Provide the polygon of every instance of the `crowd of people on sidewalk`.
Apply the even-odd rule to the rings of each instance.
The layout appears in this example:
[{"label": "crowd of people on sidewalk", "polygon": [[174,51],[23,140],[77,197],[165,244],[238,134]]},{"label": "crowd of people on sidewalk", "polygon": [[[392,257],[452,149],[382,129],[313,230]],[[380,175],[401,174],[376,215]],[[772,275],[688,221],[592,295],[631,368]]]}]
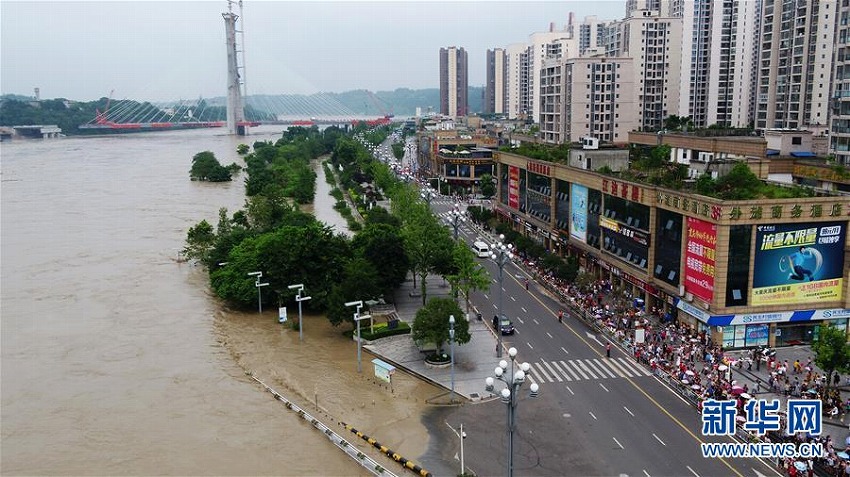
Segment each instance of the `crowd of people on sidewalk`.
[{"label": "crowd of people on sidewalk", "polygon": [[[743,354],[724,352],[721,344],[713,343],[710,336],[684,324],[666,323],[658,309],[643,310],[626,301],[612,299],[612,284],[605,280],[598,280],[584,288],[557,279],[528,260],[523,260],[523,266],[552,292],[587,320],[603,330],[633,353],[634,358],[652,369],[655,374],[676,386],[681,393],[692,396],[699,410],[705,399],[735,400],[738,411],[737,423],[742,424],[745,420],[745,404],[758,393],[772,393],[789,397],[821,400],[825,418],[842,419],[850,410],[850,397],[843,403],[838,389],[827,390],[826,376],[818,372],[810,358],[804,362],[796,359],[793,363],[763,354],[757,349],[748,350]],[[788,436],[781,432],[769,432],[760,438],[740,428],[751,441],[774,442],[802,442],[821,443],[826,453],[825,458],[805,459],[786,459],[778,463],[790,477],[812,476],[816,469],[838,477],[850,477],[850,455],[834,448],[831,435],[811,436],[804,433]],[[759,371],[762,365],[767,367],[767,380],[763,381],[754,375],[751,384],[734,379],[733,369],[752,371],[754,364]],[[832,384],[838,386],[840,378],[836,375]],[[850,449],[849,436],[843,446]],[[781,416],[783,430],[785,416]],[[563,315],[559,312],[559,320],[563,320]]]}]

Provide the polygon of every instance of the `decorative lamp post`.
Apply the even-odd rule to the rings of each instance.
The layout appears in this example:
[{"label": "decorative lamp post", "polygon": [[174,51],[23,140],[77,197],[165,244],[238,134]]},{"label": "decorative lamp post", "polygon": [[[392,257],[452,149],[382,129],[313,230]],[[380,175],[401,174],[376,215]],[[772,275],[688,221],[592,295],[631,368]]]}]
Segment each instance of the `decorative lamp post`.
[{"label": "decorative lamp post", "polygon": [[[507,459],[507,477],[513,477],[513,436],[516,429],[516,414],[520,389],[530,374],[530,366],[526,361],[519,365],[519,369],[514,372],[514,365],[516,360],[517,350],[512,347],[507,351],[510,358],[510,374],[506,374],[508,370],[508,364],[507,360],[501,360],[494,371],[496,378],[487,377],[485,381],[486,390],[490,392],[494,391],[495,378],[505,383],[506,387],[501,390],[499,394],[502,402],[507,406],[506,428],[508,444]],[[539,387],[537,383],[531,383],[529,396],[533,398],[538,397]]]},{"label": "decorative lamp post", "polygon": [[455,368],[454,353],[455,331],[454,327],[455,323],[455,317],[450,314],[449,321],[450,328],[449,332],[451,353],[451,389],[450,402],[453,403],[455,396]]},{"label": "decorative lamp post", "polygon": [[449,220],[453,228],[454,234],[454,240],[457,241],[458,237],[458,230],[460,225],[466,221],[466,217],[457,204],[455,204],[454,208],[449,211]]},{"label": "decorative lamp post", "polygon": [[311,297],[302,297],[301,294],[304,288],[304,284],[297,284],[293,285],[289,285],[288,290],[297,289],[297,293],[295,298],[298,303],[299,319],[299,340],[303,342],[303,330],[302,307],[301,302],[306,301],[311,299]]},{"label": "decorative lamp post", "polygon": [[250,276],[254,276],[256,278],[255,285],[257,289],[258,293],[258,306],[259,312],[261,315],[262,310],[261,287],[270,285],[269,282],[261,283],[261,279],[263,275],[263,271],[254,271],[256,272],[251,272],[246,275]]},{"label": "decorative lamp post", "polygon": [[496,354],[497,357],[502,357],[502,337],[500,326],[501,320],[501,316],[503,312],[503,272],[505,265],[511,261],[513,257],[512,251],[512,245],[503,243],[505,238],[503,234],[499,234],[499,242],[493,245],[490,257],[497,265],[499,269],[499,301],[498,318],[495,331],[498,338],[498,344]]},{"label": "decorative lamp post", "polygon": [[431,200],[435,197],[434,191],[429,188],[427,188],[422,191],[420,195],[422,199],[426,201],[426,203],[428,207],[430,211]]},{"label": "decorative lamp post", "polygon": [[371,319],[371,315],[360,315],[360,311],[363,305],[362,299],[359,301],[354,301],[345,303],[345,307],[356,306],[356,310],[354,314],[354,320],[356,323],[357,349],[358,373],[362,373],[361,354],[361,348],[360,321],[364,319]]}]

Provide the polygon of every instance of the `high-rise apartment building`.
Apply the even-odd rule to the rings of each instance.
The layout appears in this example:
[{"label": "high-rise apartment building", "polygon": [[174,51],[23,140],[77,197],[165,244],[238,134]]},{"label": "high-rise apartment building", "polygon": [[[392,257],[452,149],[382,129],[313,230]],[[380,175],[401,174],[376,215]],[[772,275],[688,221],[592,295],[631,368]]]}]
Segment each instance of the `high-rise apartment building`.
[{"label": "high-rise apartment building", "polygon": [[850,4],[844,3],[838,7],[837,18],[838,22],[836,32],[837,41],[835,53],[835,62],[833,78],[833,89],[831,101],[830,150],[837,162],[846,166],[850,164]]},{"label": "high-rise apartment building", "polygon": [[586,16],[582,23],[578,25],[578,52],[581,57],[588,53],[595,53],[604,52],[605,43],[607,36],[608,21],[599,21],[596,16]]},{"label": "high-rise apartment building", "polygon": [[752,123],[754,113],[751,107],[752,87],[754,83],[758,25],[758,1],[748,0],[674,0],[671,5],[672,16],[683,18],[682,47],[681,86],[679,115],[690,117],[696,127],[705,127],[715,124],[730,127],[745,127]]},{"label": "high-rise apartment building", "polygon": [[609,29],[609,43],[606,49],[609,57],[628,57],[634,59],[638,119],[639,129],[646,131],[660,130],[663,126],[664,119],[671,115],[681,115],[679,110],[682,46],[682,18],[662,16],[655,10],[631,10],[630,16],[619,22],[612,23]]},{"label": "high-rise apartment building", "polygon": [[506,112],[510,119],[516,119],[529,109],[528,96],[527,92],[528,84],[528,46],[524,43],[510,44],[506,49],[506,65],[507,91],[506,104],[507,108]]},{"label": "high-rise apartment building", "polygon": [[502,48],[498,48],[491,50],[487,49],[486,66],[486,82],[484,93],[483,112],[487,114],[502,114],[506,113],[507,74],[506,51]]},{"label": "high-rise apartment building", "polygon": [[440,114],[455,117],[468,115],[468,62],[467,53],[464,48],[449,47],[440,49]]},{"label": "high-rise apartment building", "polygon": [[762,0],[755,127],[759,129],[779,128],[808,129],[817,132],[825,130],[829,114],[829,98],[833,59],[835,27],[838,16],[838,2],[813,0]]},{"label": "high-rise apartment building", "polygon": [[540,130],[542,140],[555,144],[580,141],[582,137],[594,137],[604,142],[627,143],[629,131],[637,129],[637,111],[634,94],[635,90],[633,58],[607,58],[599,56],[574,58],[554,57],[544,61],[540,76],[540,99],[541,103]]}]

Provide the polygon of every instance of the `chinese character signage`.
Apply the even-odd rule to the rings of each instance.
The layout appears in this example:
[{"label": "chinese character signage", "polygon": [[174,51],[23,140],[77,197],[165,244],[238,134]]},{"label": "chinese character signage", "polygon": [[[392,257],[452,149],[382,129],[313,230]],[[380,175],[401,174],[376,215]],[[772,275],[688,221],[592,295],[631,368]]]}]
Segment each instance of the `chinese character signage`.
[{"label": "chinese character signage", "polygon": [[508,189],[508,206],[517,210],[519,209],[519,185],[520,181],[519,176],[519,168],[515,166],[509,166]]},{"label": "chinese character signage", "polygon": [[571,237],[586,243],[587,223],[587,212],[588,190],[585,186],[573,183],[571,186],[571,209],[570,232]]},{"label": "chinese character signage", "polygon": [[842,222],[825,223],[804,223],[757,226],[752,297],[751,305],[793,304],[814,303],[840,299],[843,281],[844,250],[846,224]]},{"label": "chinese character signage", "polygon": [[715,258],[717,225],[694,218],[687,217],[687,245],[685,253],[685,275],[684,284],[686,291],[708,302],[712,302],[715,276]]}]

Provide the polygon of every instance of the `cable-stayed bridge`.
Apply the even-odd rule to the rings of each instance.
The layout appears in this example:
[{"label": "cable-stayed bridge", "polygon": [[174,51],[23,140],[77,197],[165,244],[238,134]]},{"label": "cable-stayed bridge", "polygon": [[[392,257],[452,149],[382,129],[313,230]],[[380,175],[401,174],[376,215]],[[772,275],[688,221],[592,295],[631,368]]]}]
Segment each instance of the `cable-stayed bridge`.
[{"label": "cable-stayed bridge", "polygon": [[316,124],[335,124],[339,125],[362,122],[372,125],[388,124],[391,120],[392,113],[386,115],[372,92],[365,92],[383,114],[379,116],[364,117],[355,113],[330,94],[320,93],[308,96],[298,95],[245,95],[244,32],[241,28],[242,2],[238,0],[239,14],[233,11],[235,0],[228,0],[228,11],[221,14],[225,22],[228,79],[226,100],[186,100],[156,104],[131,100],[113,101],[111,92],[103,111],[98,110],[95,118],[86,124],[80,125],[80,129],[96,132],[128,132],[220,127],[227,127],[232,134],[246,135],[249,127],[270,124],[310,126]]},{"label": "cable-stayed bridge", "polygon": [[[221,127],[226,127],[226,102],[224,98],[184,100],[152,103],[127,99],[114,101],[111,97],[103,111],[99,111],[94,119],[79,127],[94,132],[123,132]],[[252,127],[265,124],[311,126],[316,125],[337,125],[350,124],[363,121],[373,125],[389,123],[392,114],[370,115],[356,113],[333,96],[324,92],[311,95],[255,95],[245,98],[243,126]]]}]

